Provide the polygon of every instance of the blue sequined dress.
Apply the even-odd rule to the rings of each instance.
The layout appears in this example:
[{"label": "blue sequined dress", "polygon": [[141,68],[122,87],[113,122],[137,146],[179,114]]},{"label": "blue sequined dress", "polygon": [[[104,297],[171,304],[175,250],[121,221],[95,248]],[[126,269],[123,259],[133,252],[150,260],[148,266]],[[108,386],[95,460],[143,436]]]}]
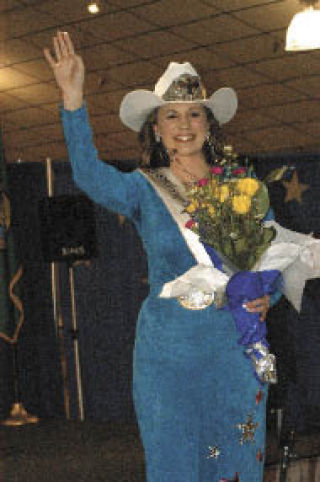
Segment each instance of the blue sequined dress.
[{"label": "blue sequined dress", "polygon": [[136,413],[144,447],[148,482],[216,482],[225,481],[262,482],[265,445],[265,418],[266,390],[259,385],[253,374],[250,361],[243,356],[243,348],[237,344],[238,335],[231,315],[226,311],[218,310],[212,305],[202,310],[194,311],[184,308],[174,299],[158,298],[162,285],[189,270],[196,262],[170,213],[148,180],[138,171],[123,173],[99,160],[92,139],[92,135],[85,106],[73,112],[62,110],[62,119],[75,182],[84,191],[96,202],[131,219],[141,236],[148,259],[150,293],[143,303],[137,323],[133,369],[133,393]]}]

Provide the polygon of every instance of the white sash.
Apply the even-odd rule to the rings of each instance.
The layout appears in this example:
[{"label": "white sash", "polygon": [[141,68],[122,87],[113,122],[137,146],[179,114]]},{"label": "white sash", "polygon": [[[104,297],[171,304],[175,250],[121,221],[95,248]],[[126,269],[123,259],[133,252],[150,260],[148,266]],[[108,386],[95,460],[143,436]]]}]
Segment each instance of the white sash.
[{"label": "white sash", "polygon": [[[186,222],[191,219],[186,212],[183,212],[183,203],[177,199],[175,199],[161,181],[156,175],[154,176],[146,171],[138,169],[139,171],[151,184],[167,208],[178,227],[187,245],[198,264],[212,266],[212,262],[210,257],[206,251],[203,245],[199,240],[199,236],[191,230],[185,227]],[[183,193],[184,187],[180,182],[171,172],[169,168],[160,168],[158,171],[160,175],[166,178],[177,190],[178,195]]]}]

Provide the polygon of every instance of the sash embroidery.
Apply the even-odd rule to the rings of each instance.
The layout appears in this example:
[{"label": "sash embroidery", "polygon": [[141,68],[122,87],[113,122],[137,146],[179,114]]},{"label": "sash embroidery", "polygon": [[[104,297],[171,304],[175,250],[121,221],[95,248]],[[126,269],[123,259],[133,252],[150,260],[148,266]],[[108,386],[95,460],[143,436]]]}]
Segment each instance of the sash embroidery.
[{"label": "sash embroidery", "polygon": [[145,169],[143,170],[139,169],[139,172],[148,180],[167,208],[173,219],[176,223],[187,245],[198,264],[212,266],[213,264],[210,257],[201,243],[197,234],[185,227],[185,223],[190,219],[187,213],[182,212],[186,202],[184,185],[170,172],[169,168],[160,168],[158,169]]}]

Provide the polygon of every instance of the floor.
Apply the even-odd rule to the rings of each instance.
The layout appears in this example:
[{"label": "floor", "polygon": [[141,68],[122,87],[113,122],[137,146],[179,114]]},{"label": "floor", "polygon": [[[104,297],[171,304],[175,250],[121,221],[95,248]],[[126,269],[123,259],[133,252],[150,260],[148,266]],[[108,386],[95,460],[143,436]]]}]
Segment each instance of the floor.
[{"label": "floor", "polygon": [[[145,482],[143,455],[136,424],[115,423],[102,423],[87,420],[84,422],[59,420],[55,419],[17,427],[0,427],[0,482],[68,482],[72,481],[109,482]],[[265,482],[320,482],[320,476],[320,442],[320,434],[298,435],[289,450],[296,455],[288,458],[288,470],[280,470],[284,452],[279,444],[275,435],[269,433],[268,437]]]}]

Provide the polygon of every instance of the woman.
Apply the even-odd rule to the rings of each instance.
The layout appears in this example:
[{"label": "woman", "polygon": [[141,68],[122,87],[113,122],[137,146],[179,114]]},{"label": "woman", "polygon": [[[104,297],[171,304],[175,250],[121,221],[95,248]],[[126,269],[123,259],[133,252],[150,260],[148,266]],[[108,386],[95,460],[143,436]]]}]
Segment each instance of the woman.
[{"label": "woman", "polygon": [[[190,64],[171,64],[156,85],[155,92],[135,91],[125,96],[120,109],[120,117],[127,126],[139,132],[143,148],[143,160],[152,166],[167,163],[168,167],[136,170],[132,173],[122,173],[98,160],[83,100],[84,67],[81,58],[75,52],[68,34],[59,32],[54,39],[54,56],[45,48],[45,56],[53,71],[63,98],[62,119],[75,181],[93,200],[130,218],[134,223],[143,241],[149,264],[150,294],[144,302],[138,320],[134,353],[133,392],[136,412],[145,452],[148,482],[164,482],[229,481],[262,482],[265,436],[265,415],[266,393],[254,377],[251,366],[237,342],[238,336],[233,319],[227,311],[218,310],[212,300],[201,299],[180,301],[174,298],[166,299],[160,296],[164,285],[184,273],[207,255],[186,233],[181,213],[186,184],[202,178],[208,173],[208,152],[217,121],[221,124],[230,120],[236,109],[236,98],[232,89],[221,89],[207,100],[197,73]],[[260,313],[264,323],[271,299],[266,296],[247,303],[247,311]]]}]

